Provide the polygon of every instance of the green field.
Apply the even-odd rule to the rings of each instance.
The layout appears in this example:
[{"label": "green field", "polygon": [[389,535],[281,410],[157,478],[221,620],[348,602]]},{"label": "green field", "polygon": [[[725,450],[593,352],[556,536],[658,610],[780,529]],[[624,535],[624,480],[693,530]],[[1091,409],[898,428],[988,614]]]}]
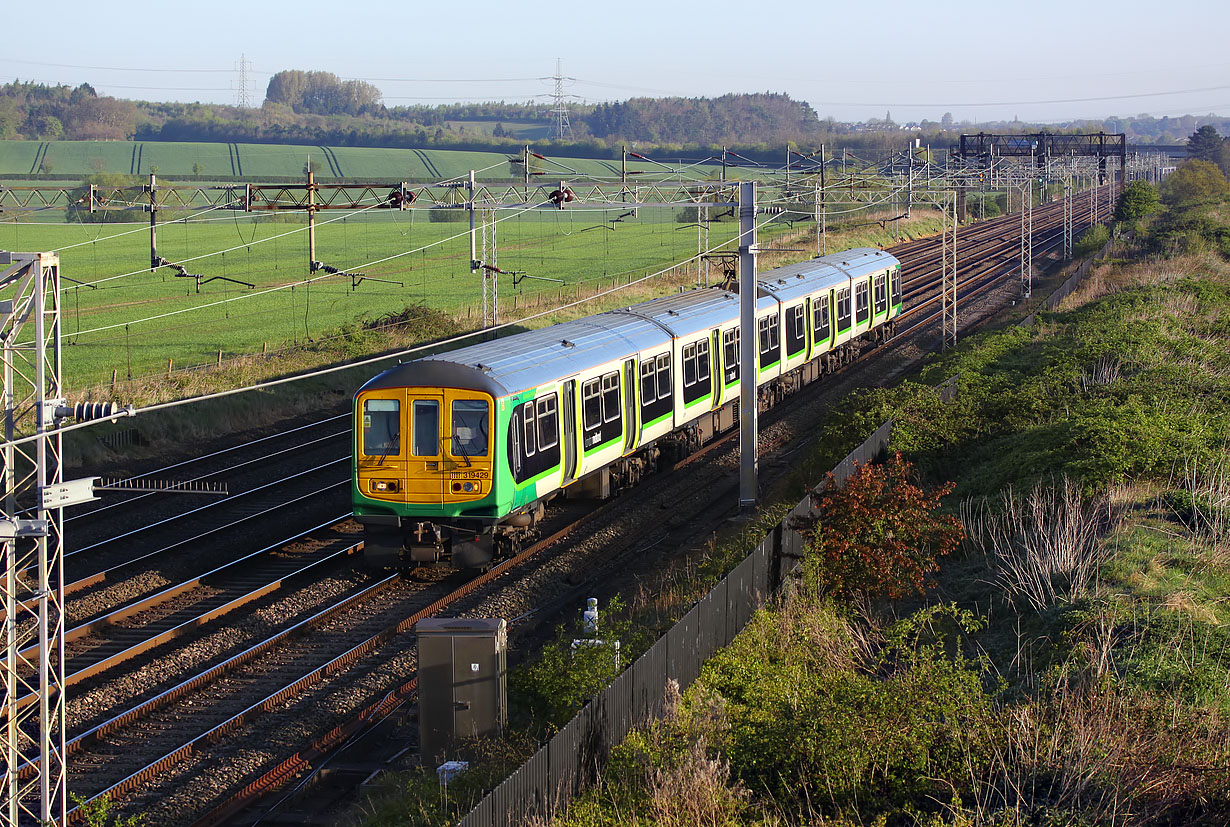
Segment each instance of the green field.
[{"label": "green field", "polygon": [[[345,335],[355,327],[419,304],[456,316],[464,326],[479,327],[482,316],[481,276],[471,272],[467,213],[460,211],[434,211],[457,220],[435,222],[425,209],[322,213],[318,216],[315,259],[340,270],[365,274],[353,287],[350,275],[310,274],[306,218],[298,214],[166,211],[158,230],[157,253],[202,278],[182,278],[167,266],[150,273],[149,233],[141,213],[128,210],[75,218],[55,208],[0,213],[0,249],[21,252],[60,251],[63,281],[64,378],[69,388],[81,389],[118,379],[139,378]],[[501,318],[640,278],[698,254],[696,209],[641,206],[634,216],[625,206],[571,206],[566,209],[501,210],[495,230],[498,266],[533,277],[514,285],[512,276],[500,276]],[[300,177],[308,155],[319,165],[321,178],[446,180],[482,170],[481,181],[507,176],[508,158],[500,153],[193,143],[39,142],[0,142],[0,173],[22,178],[50,164],[54,175],[95,173],[191,175],[194,163],[201,179]],[[558,173],[577,183],[587,174],[610,180],[619,174],[615,162],[561,159],[578,174]],[[707,245],[713,249],[735,236],[734,222],[728,219],[712,224]],[[534,160],[535,170],[552,170],[551,161]],[[475,257],[491,262],[480,245]]]},{"label": "green field", "polygon": [[[344,270],[362,270],[369,278],[352,290],[349,276],[324,276],[309,284],[306,225],[300,220],[280,220],[237,214],[210,221],[172,222],[159,226],[158,251],[164,258],[181,263],[210,251],[227,251],[185,265],[189,272],[250,282],[256,289],[221,280],[204,283],[197,294],[195,280],[180,278],[168,267],[149,273],[149,235],[143,224],[0,223],[0,250],[61,252],[66,384],[78,388],[109,381],[114,370],[121,378],[165,371],[170,358],[177,369],[227,358],[335,335],[345,327],[420,303],[479,322],[481,318],[481,277],[469,272],[468,222],[431,223],[423,211],[324,214],[318,221],[316,259]],[[496,227],[499,267],[561,282],[527,279],[514,288],[512,276],[500,276],[500,302],[504,311],[575,291],[627,281],[697,254],[696,226],[677,222],[677,208],[640,208],[639,215],[608,224],[624,211],[539,210],[518,214],[504,211]],[[733,237],[736,226],[730,221],[712,224],[710,244]],[[365,264],[391,256],[399,257],[371,267]]]},{"label": "green field", "polygon": [[[43,172],[57,176],[72,175],[81,176],[102,172],[146,176],[152,172],[166,176],[203,176],[211,179],[301,177],[308,158],[316,162],[318,178],[324,180],[341,178],[434,181],[467,175],[470,170],[488,170],[484,178],[511,176],[506,153],[428,149],[409,149],[186,142],[56,141],[0,141],[0,175],[27,177]],[[620,175],[620,161],[562,158],[560,162],[583,176],[609,178]],[[565,168],[544,161],[537,167],[548,174],[572,175]],[[662,172],[662,168],[641,161],[629,162],[629,170]],[[514,146],[508,154],[519,154]]]},{"label": "green field", "polygon": [[502,126],[505,132],[521,140],[529,141],[546,140],[552,137],[554,128],[552,124],[539,121],[524,122],[510,121],[501,122],[486,120],[448,120],[445,126],[455,131],[460,127],[464,128],[466,134],[492,136],[497,125]]}]

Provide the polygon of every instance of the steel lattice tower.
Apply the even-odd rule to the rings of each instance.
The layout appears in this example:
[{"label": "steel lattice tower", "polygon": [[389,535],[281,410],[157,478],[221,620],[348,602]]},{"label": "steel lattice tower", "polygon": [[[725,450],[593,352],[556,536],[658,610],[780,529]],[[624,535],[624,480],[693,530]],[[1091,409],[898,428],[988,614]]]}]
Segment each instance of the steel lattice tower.
[{"label": "steel lattice tower", "polygon": [[246,54],[241,54],[241,58],[237,65],[239,75],[236,92],[236,105],[240,108],[246,109],[251,107],[250,78],[249,74],[251,63],[246,58]]},{"label": "steel lattice tower", "polygon": [[482,217],[481,260],[483,264],[482,278],[483,298],[482,303],[483,327],[491,327],[499,324],[498,285],[498,271],[497,228],[496,211],[492,209],[482,209]]},{"label": "steel lattice tower", "polygon": [[4,729],[3,802],[0,806],[0,826],[9,827],[31,823],[65,825],[68,795],[66,788],[62,508],[46,508],[46,497],[62,483],[61,454],[62,438],[56,428],[56,409],[62,404],[59,287],[59,262],[56,254],[0,254],[0,305],[5,412],[4,475],[4,514],[0,522],[0,536],[5,552],[4,598],[5,630],[4,686],[6,723]]},{"label": "steel lattice tower", "polygon": [[1074,192],[1071,177],[1067,176],[1064,180],[1064,199],[1063,222],[1064,236],[1063,240],[1064,256],[1067,261],[1073,257]]},{"label": "steel lattice tower", "polygon": [[556,72],[552,78],[555,83],[553,97],[554,105],[551,111],[555,118],[556,127],[554,136],[558,140],[562,140],[571,135],[571,130],[566,99],[567,95],[564,91],[564,81],[573,79],[562,75],[562,62],[558,57]]},{"label": "steel lattice tower", "polygon": [[957,346],[957,232],[956,197],[955,193],[949,193],[945,198],[942,210],[943,220],[942,243],[942,306],[943,346],[945,350]]},{"label": "steel lattice tower", "polygon": [[1021,186],[1020,258],[1019,262],[1022,291],[1022,295],[1027,298],[1031,295],[1032,287],[1032,180],[1027,176]]}]

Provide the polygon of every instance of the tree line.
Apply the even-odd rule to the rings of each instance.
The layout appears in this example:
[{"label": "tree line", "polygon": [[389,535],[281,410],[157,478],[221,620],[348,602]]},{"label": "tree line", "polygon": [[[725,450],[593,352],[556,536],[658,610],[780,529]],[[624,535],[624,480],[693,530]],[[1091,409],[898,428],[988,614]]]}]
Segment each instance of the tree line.
[{"label": "tree line", "polygon": [[127,140],[132,138],[141,115],[134,102],[99,95],[87,82],[75,87],[15,81],[0,87],[0,140],[23,139]]},{"label": "tree line", "polygon": [[780,161],[782,144],[813,148],[825,143],[876,154],[899,148],[910,138],[941,148],[955,143],[960,132],[993,131],[1126,132],[1130,141],[1176,142],[1191,134],[1205,135],[1230,130],[1230,119],[1152,118],[1146,115],[1103,121],[1075,121],[1060,127],[1013,122],[960,123],[948,112],[939,120],[897,125],[890,114],[855,124],[820,117],[810,105],[782,93],[730,94],[712,98],[635,98],[620,102],[570,105],[571,135],[554,143],[542,135],[554,119],[549,104],[496,101],[435,106],[386,106],[378,88],[364,81],[345,80],[325,71],[284,70],[272,76],[259,109],[220,104],[126,101],[100,95],[87,83],[75,87],[18,81],[0,86],[0,139],[54,140],[81,139],[319,144],[382,147],[428,147],[507,151],[529,141],[521,133],[530,129],[534,145],[581,156],[615,158],[625,143],[664,158],[715,155],[724,146],[762,161]]}]

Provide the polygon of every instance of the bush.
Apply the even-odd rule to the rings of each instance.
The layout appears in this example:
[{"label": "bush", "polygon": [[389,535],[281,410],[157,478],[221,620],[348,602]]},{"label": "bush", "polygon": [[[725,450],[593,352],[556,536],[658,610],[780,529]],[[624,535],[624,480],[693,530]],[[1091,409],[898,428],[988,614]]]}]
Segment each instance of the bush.
[{"label": "bush", "polygon": [[1074,246],[1074,256],[1082,257],[1094,254],[1104,246],[1110,239],[1110,233],[1106,225],[1100,224],[1092,226],[1080,236]]},{"label": "bush", "polygon": [[796,519],[793,525],[806,539],[805,578],[818,592],[847,600],[857,595],[896,598],[923,590],[925,576],[937,568],[937,558],[953,551],[964,537],[959,521],[949,515],[937,515],[941,498],[952,491],[952,483],[927,491],[912,481],[912,465],[896,453],[885,465],[860,465],[842,488],[830,472],[823,489],[812,497],[817,516]]},{"label": "bush", "polygon": [[1131,181],[1124,189],[1116,205],[1115,218],[1120,221],[1133,221],[1149,215],[1156,211],[1159,204],[1159,196],[1156,188],[1148,182],[1143,180]]},{"label": "bush", "polygon": [[1172,173],[1163,180],[1160,186],[1160,194],[1162,201],[1169,205],[1178,205],[1224,195],[1230,190],[1230,184],[1217,166],[1207,161],[1193,159],[1184,162]]},{"label": "bush", "polygon": [[981,762],[980,736],[993,712],[993,695],[982,681],[983,663],[947,652],[980,623],[969,614],[944,605],[925,610],[889,629],[880,645],[867,645],[867,638],[876,632],[840,619],[830,603],[805,600],[758,614],[736,644],[718,654],[705,668],[700,687],[724,698],[727,729],[720,739],[736,781],[744,788],[774,797],[772,808],[784,812],[823,810],[825,816],[858,815],[857,823],[874,823],[876,817],[931,809],[969,781],[967,761]]}]

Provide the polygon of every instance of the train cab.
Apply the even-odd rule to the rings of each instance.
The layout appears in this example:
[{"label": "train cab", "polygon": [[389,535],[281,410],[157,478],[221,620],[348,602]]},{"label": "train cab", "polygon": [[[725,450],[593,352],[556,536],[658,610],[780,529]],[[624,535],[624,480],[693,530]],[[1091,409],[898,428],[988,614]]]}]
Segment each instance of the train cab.
[{"label": "train cab", "polygon": [[356,519],[366,528],[365,558],[375,563],[393,565],[451,559],[460,565],[481,565],[491,557],[490,531],[496,458],[495,431],[496,388],[458,387],[455,374],[450,385],[421,383],[433,366],[410,362],[378,376],[358,391],[355,398],[354,494]]}]

